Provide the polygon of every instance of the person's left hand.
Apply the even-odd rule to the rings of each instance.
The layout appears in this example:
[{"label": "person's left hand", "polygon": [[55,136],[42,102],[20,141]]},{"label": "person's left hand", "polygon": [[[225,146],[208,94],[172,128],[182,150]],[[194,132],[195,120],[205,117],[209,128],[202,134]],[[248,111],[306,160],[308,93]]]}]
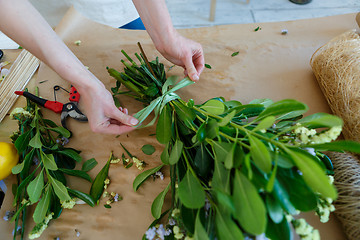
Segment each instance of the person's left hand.
[{"label": "person's left hand", "polygon": [[164,43],[160,45],[156,46],[158,51],[168,60],[173,63],[184,68],[184,73],[189,76],[190,79],[194,81],[198,81],[201,74],[204,68],[205,61],[203,51],[201,44],[194,41],[186,38],[182,36],[175,31],[171,39],[169,39]]},{"label": "person's left hand", "polygon": [[81,104],[85,111],[88,118],[90,127],[93,132],[98,133],[113,134],[118,135],[127,133],[136,129],[136,125],[138,124],[138,120],[132,116],[128,115],[128,110],[125,108],[117,108],[114,103],[111,93],[104,87],[102,83],[98,82],[98,84],[94,81],[95,82],[92,86],[85,89],[81,86],[77,87],[78,90],[81,95]]}]

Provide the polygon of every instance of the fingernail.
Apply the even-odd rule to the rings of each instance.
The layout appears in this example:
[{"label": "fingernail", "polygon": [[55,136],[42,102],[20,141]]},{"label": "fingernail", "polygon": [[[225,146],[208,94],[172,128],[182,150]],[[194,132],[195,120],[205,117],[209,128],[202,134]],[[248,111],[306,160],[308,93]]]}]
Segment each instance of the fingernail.
[{"label": "fingernail", "polygon": [[136,125],[140,122],[135,118],[133,118],[130,120],[130,124],[135,126]]},{"label": "fingernail", "polygon": [[197,74],[193,74],[192,77],[192,78],[194,81],[198,81],[199,80],[199,76]]}]

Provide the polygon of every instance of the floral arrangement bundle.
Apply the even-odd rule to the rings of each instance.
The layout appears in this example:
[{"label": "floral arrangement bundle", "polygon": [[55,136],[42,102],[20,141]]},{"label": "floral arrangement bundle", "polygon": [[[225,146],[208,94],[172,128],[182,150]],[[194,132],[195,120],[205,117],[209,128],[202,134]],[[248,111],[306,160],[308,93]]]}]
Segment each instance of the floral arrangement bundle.
[{"label": "floral arrangement bundle", "polygon": [[[337,198],[337,192],[331,180],[333,172],[331,160],[322,152],[327,151],[347,151],[360,153],[360,144],[352,141],[335,141],[341,132],[343,123],[340,118],[326,113],[318,113],[303,117],[308,107],[299,101],[288,99],[274,102],[269,99],[257,99],[245,105],[233,99],[229,101],[221,97],[211,99],[201,104],[197,104],[191,99],[185,102],[174,91],[193,83],[186,78],[177,83],[174,76],[167,78],[164,65],[157,60],[149,62],[144,53],[135,55],[140,63],[138,64],[123,51],[129,62],[122,61],[125,67],[123,73],[108,67],[108,73],[116,79],[116,87],[112,88],[115,97],[120,94],[127,95],[149,105],[135,115],[142,123],[153,110],[156,117],[144,127],[154,124],[157,118],[156,139],[165,146],[161,156],[162,165],[142,172],[133,182],[135,192],[145,180],[166,165],[170,168],[170,183],[153,201],[151,212],[155,219],[142,239],[217,239],[221,240],[238,239],[254,239],[261,234],[273,240],[292,239],[291,224],[301,239],[319,239],[319,232],[306,223],[305,219],[295,219],[293,216],[305,211],[315,211],[323,222],[327,221],[330,213],[335,210],[331,202]],[[169,192],[171,195],[171,209],[162,210],[165,197]],[[125,86],[128,90],[122,90],[121,85]]]}]

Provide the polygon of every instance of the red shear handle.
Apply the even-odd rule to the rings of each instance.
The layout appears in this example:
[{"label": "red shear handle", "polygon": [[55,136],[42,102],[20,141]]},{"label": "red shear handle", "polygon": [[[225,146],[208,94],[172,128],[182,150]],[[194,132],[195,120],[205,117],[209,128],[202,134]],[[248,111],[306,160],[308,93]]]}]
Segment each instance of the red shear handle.
[{"label": "red shear handle", "polygon": [[80,95],[77,90],[74,86],[71,86],[70,93],[69,101],[70,100],[72,102],[79,102],[80,96]]},{"label": "red shear handle", "polygon": [[15,91],[15,94],[20,95],[22,95],[27,98],[33,102],[53,111],[56,113],[61,113],[63,109],[63,104],[59,102],[55,101],[51,101],[41,98],[38,97],[28,92],[19,91]]},{"label": "red shear handle", "polygon": [[53,111],[56,113],[61,113],[63,109],[63,104],[59,102],[55,101],[47,101],[44,105],[44,107]]}]

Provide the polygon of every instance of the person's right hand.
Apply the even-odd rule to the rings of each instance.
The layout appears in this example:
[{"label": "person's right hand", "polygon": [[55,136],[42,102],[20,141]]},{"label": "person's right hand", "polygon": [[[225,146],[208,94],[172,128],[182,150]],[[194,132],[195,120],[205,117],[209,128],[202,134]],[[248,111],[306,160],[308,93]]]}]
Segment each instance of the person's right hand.
[{"label": "person's right hand", "polygon": [[184,68],[184,74],[189,76],[192,81],[198,81],[201,73],[204,69],[204,65],[205,63],[203,50],[201,44],[189,39],[179,35],[175,29],[170,40],[165,41],[161,41],[161,44],[157,44],[157,49],[166,59],[175,64]]},{"label": "person's right hand", "polygon": [[137,119],[129,115],[126,108],[122,108],[118,109],[115,105],[111,93],[101,84],[96,85],[86,89],[82,89],[80,85],[78,90],[81,95],[80,103],[83,107],[88,118],[90,127],[92,131],[97,133],[114,134],[118,135],[126,133],[131,131],[135,129],[138,123]]}]

